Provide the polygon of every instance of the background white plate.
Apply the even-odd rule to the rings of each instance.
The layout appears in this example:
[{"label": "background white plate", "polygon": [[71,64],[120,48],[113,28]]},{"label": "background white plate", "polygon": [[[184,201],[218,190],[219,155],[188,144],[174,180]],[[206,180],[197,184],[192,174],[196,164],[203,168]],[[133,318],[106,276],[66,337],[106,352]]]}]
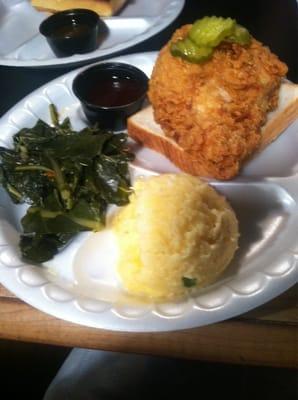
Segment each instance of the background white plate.
[{"label": "background white plate", "polygon": [[38,32],[40,22],[48,15],[38,12],[29,4],[28,0],[0,0],[0,65],[17,66],[28,66],[32,67],[41,66],[49,66],[78,63],[96,59],[107,56],[137,44],[151,37],[166,28],[180,13],[184,5],[184,0],[161,0],[157,1],[139,0],[129,0],[128,3],[117,16],[103,19],[110,30],[108,34],[96,51],[80,55],[74,55],[70,57],[57,58],[49,47],[45,38]]},{"label": "background white plate", "polygon": [[[108,233],[85,233],[78,236],[74,243],[47,264],[52,274],[46,273],[47,269],[23,264],[18,256],[18,221],[25,207],[12,205],[4,191],[0,192],[0,282],[20,298],[37,308],[59,318],[89,326],[113,330],[132,331],[165,331],[206,325],[241,314],[267,301],[283,292],[297,281],[298,239],[298,159],[296,150],[298,146],[298,120],[282,136],[248,164],[237,179],[226,182],[210,181],[233,205],[240,223],[240,247],[233,262],[221,279],[195,297],[183,302],[157,305],[152,304],[142,305],[127,297],[123,297],[114,270],[109,268],[112,261],[113,244]],[[71,90],[72,80],[79,70],[75,70],[49,83],[34,92],[16,105],[0,121],[0,145],[9,146],[12,135],[22,127],[32,126],[39,117],[49,122],[48,104],[52,102],[56,104],[62,116],[69,115],[76,129],[86,124],[79,104]],[[167,159],[150,150],[141,147],[136,150],[137,157],[132,170],[132,174],[153,174],[178,170]],[[135,65],[150,75],[157,53],[143,53],[119,57],[114,60]],[[90,283],[74,286],[75,277],[73,270],[74,265],[79,266],[79,270]]]}]

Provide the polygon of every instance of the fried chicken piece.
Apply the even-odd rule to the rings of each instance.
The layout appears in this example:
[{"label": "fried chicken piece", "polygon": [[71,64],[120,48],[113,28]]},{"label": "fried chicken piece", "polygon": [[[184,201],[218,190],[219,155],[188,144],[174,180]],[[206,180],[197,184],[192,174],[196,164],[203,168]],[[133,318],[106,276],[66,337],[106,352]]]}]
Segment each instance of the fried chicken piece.
[{"label": "fried chicken piece", "polygon": [[[153,107],[155,120],[159,123],[166,135],[176,141],[176,143],[194,158],[203,158],[210,176],[220,179],[228,179],[237,174],[243,160],[258,148],[261,140],[261,127],[266,121],[267,113],[277,107],[278,93],[282,78],[287,72],[287,66],[258,41],[253,38],[249,46],[244,46],[234,43],[223,42],[216,48],[212,57],[209,61],[201,64],[194,64],[170,54],[170,42],[161,50],[154,68],[149,87],[149,98]],[[171,41],[175,41],[185,37],[192,25],[186,25],[175,32]]]}]

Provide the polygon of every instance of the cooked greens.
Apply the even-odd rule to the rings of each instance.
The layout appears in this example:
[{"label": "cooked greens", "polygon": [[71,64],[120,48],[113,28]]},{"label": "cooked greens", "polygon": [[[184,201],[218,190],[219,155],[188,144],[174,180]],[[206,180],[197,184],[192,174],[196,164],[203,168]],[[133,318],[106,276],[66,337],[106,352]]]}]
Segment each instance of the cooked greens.
[{"label": "cooked greens", "polygon": [[34,127],[21,129],[13,138],[13,149],[0,147],[0,183],[8,193],[13,202],[17,204],[26,203],[30,205],[21,222],[24,231],[20,240],[20,249],[24,260],[35,263],[41,263],[50,259],[79,232],[89,230],[99,231],[105,224],[105,214],[109,204],[114,204],[119,206],[127,204],[129,195],[131,191],[128,167],[128,162],[133,159],[133,155],[127,150],[126,144],[127,136],[123,133],[115,134],[111,132],[101,130],[98,126],[88,127],[78,132],[73,130],[68,117],[61,124],[55,105],[50,105],[50,111],[53,127],[39,119]]},{"label": "cooked greens", "polygon": [[194,286],[196,286],[197,282],[197,279],[195,278],[191,278],[183,276],[182,278],[182,282],[184,286],[185,287],[190,288]]}]

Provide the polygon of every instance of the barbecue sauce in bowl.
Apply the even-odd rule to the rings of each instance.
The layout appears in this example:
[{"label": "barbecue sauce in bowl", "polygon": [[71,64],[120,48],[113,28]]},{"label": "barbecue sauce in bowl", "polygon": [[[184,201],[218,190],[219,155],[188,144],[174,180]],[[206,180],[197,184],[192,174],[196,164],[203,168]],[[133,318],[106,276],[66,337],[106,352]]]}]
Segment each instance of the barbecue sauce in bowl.
[{"label": "barbecue sauce in bowl", "polygon": [[94,11],[86,9],[71,9],[56,13],[47,18],[40,24],[39,29],[40,33],[45,37],[54,54],[58,57],[64,57],[76,54],[81,54],[93,51],[99,46],[100,37],[103,37],[106,33],[106,25]]},{"label": "barbecue sauce in bowl", "polygon": [[99,76],[95,84],[86,95],[86,100],[91,104],[104,107],[117,107],[132,103],[142,95],[144,90],[143,86],[137,79],[132,77],[128,75],[119,75],[115,73],[115,74],[106,77],[102,76]]},{"label": "barbecue sauce in bowl", "polygon": [[78,97],[81,102],[83,110],[87,118],[91,123],[98,122],[99,125],[105,128],[117,131],[125,129],[126,125],[126,119],[141,108],[143,101],[146,96],[148,85],[148,78],[141,70],[129,64],[108,62],[97,65],[89,68],[80,73],[73,81],[73,88],[74,94]]},{"label": "barbecue sauce in bowl", "polygon": [[90,31],[90,26],[86,24],[82,24],[72,23],[73,24],[64,25],[56,28],[56,29],[51,35],[51,37],[56,38],[77,38],[83,36],[88,35]]}]

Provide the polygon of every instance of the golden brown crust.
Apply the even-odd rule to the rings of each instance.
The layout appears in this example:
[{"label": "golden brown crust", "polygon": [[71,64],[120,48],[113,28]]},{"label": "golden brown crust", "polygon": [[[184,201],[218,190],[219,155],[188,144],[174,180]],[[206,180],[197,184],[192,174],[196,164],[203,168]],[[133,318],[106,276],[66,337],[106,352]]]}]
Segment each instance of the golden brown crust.
[{"label": "golden brown crust", "polygon": [[236,168],[228,170],[219,168],[218,165],[211,163],[206,163],[206,160],[202,157],[194,158],[180,147],[172,140],[164,136],[155,135],[153,132],[148,131],[146,125],[142,126],[135,123],[133,116],[127,120],[127,128],[129,136],[138,142],[142,143],[145,146],[165,156],[179,168],[183,171],[193,175],[204,177],[214,177],[218,179],[227,180],[234,176],[238,169],[238,165]]},{"label": "golden brown crust", "polygon": [[[194,159],[202,159],[208,171],[218,178],[223,179],[236,175],[242,162],[254,152],[261,144],[262,139],[261,128],[266,122],[267,113],[276,107],[281,78],[286,74],[287,68],[270,50],[254,39],[249,47],[244,47],[237,44],[223,43],[216,49],[211,60],[202,64],[193,64],[171,55],[168,44],[162,49],[156,62],[150,82],[149,97],[153,107],[155,120],[160,124],[166,136],[172,139]],[[172,40],[174,41],[185,36],[191,26],[187,25],[176,31]]]},{"label": "golden brown crust", "polygon": [[[154,120],[153,110],[150,105],[128,119],[127,124],[128,132],[129,136],[146,146],[164,155],[182,170],[193,175],[218,179],[225,180],[232,178],[237,174],[240,166],[236,161],[228,169],[225,165],[222,169],[220,164],[208,161],[201,153],[194,157],[188,152],[187,152],[172,139],[166,136],[160,126]],[[290,83],[284,83],[281,88],[279,95],[278,108],[270,115],[270,119],[262,129],[260,145],[256,151],[261,151],[279,136],[298,116],[298,85]]]}]

